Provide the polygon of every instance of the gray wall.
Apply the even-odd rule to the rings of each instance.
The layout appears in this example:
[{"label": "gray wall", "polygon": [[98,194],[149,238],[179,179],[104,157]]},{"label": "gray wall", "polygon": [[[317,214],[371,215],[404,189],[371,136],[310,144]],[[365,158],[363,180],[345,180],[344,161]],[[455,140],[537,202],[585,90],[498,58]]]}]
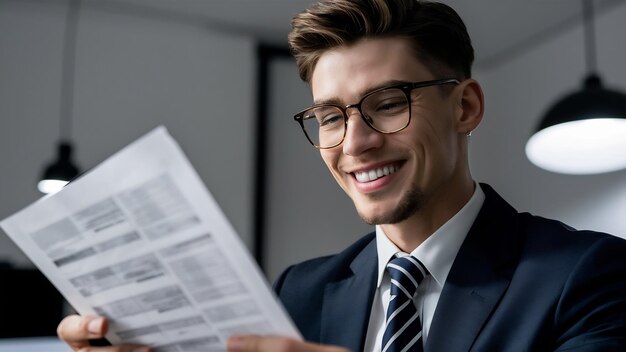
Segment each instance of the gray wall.
[{"label": "gray wall", "polygon": [[[250,38],[235,36],[212,30],[200,23],[182,21],[176,18],[144,16],[140,13],[130,14],[107,7],[90,7],[96,3],[88,2],[81,9],[77,45],[73,124],[73,137],[76,147],[76,161],[85,170],[94,166],[119,149],[156,126],[163,124],[178,141],[215,197],[248,245],[252,244],[252,162],[255,89],[255,42]],[[0,1],[0,160],[0,220],[41,197],[35,187],[44,166],[55,158],[55,146],[59,137],[59,116],[62,42],[66,9],[64,1]],[[0,260],[9,260],[21,265],[29,265],[28,261],[4,234],[0,234]]]}]

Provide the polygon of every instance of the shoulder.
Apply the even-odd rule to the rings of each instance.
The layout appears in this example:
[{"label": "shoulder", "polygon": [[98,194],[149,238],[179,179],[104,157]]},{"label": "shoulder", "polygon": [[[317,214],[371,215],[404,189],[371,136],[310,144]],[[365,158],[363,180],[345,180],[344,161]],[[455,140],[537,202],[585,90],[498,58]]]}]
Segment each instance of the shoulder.
[{"label": "shoulder", "polygon": [[[370,272],[375,273],[375,268],[377,261],[375,239],[375,235],[372,233],[365,236],[341,252],[335,255],[322,257],[306,261],[289,267],[275,282],[274,288],[283,305],[304,337],[311,341],[321,341],[320,335],[324,313],[324,299],[328,288],[353,276],[354,271],[365,273]],[[358,287],[350,286],[358,291],[369,288],[362,285]]]},{"label": "shoulder", "polygon": [[[561,222],[527,213],[519,213],[489,188],[481,184],[487,196],[483,208],[458,255],[456,269],[464,274],[466,265],[479,260],[492,269],[495,274],[510,278],[512,289],[524,291],[528,287],[534,287],[535,292],[543,292],[538,297],[544,299],[550,297],[555,301],[562,295],[567,295],[573,284],[584,284],[585,280],[598,283],[588,288],[613,286],[617,294],[623,292],[623,287],[610,280],[619,276],[626,277],[626,240],[606,233],[586,230],[577,230]],[[626,282],[623,278],[619,282]]]},{"label": "shoulder", "polygon": [[[459,254],[463,258],[455,266],[448,279],[466,284],[481,285],[483,279],[488,281],[498,277],[507,282],[507,288],[492,316],[486,336],[510,336],[522,346],[526,340],[529,350],[581,349],[597,346],[596,350],[614,350],[613,345],[624,349],[626,325],[626,240],[606,233],[575,229],[559,221],[517,211],[502,199],[491,189],[483,186],[487,197],[475,226],[468,236]],[[466,269],[467,266],[491,270],[488,275],[480,275]],[[483,266],[475,266],[476,261]]]},{"label": "shoulder", "polygon": [[284,287],[288,286],[290,291],[314,290],[324,288],[319,286],[329,282],[339,280],[351,274],[350,266],[356,257],[358,256],[369,246],[375,245],[375,233],[373,232],[364,236],[338,254],[320,257],[308,260],[291,266],[284,271],[279,277],[274,284],[275,291],[281,296],[284,291]]},{"label": "shoulder", "polygon": [[535,291],[540,294],[550,292],[546,289],[553,286],[558,293],[553,302],[552,324],[558,345],[563,349],[588,348],[593,345],[600,350],[622,350],[626,345],[626,267],[626,240],[609,234],[584,230],[577,230],[555,221],[531,216],[521,215],[527,217],[528,235],[526,250],[525,261],[536,261],[535,274],[540,278]]},{"label": "shoulder", "polygon": [[500,252],[504,248],[508,249],[501,254],[508,256],[502,260],[516,262],[516,252],[522,256],[533,256],[535,260],[555,257],[565,260],[570,259],[575,262],[580,255],[588,251],[598,250],[603,251],[614,245],[619,250],[623,250],[626,240],[606,233],[587,230],[578,230],[559,221],[523,212],[518,212],[495,192],[492,188],[485,184],[480,184],[486,195],[486,199],[477,221],[477,232],[489,232],[490,236],[478,233],[474,235],[478,244],[483,245],[487,242],[493,245],[493,252]]},{"label": "shoulder", "polygon": [[542,253],[562,258],[568,257],[576,263],[584,254],[601,253],[626,255],[626,240],[622,238],[609,234],[590,230],[578,230],[558,221],[537,216],[526,213],[519,213],[520,229],[524,248],[529,251],[538,254]]}]

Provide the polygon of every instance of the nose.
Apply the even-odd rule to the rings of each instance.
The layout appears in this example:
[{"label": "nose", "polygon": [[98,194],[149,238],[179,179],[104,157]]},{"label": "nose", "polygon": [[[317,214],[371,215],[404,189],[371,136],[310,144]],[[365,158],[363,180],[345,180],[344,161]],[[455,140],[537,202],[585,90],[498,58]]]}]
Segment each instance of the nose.
[{"label": "nose", "polygon": [[348,116],[346,130],[346,134],[342,145],[344,154],[352,156],[357,156],[369,150],[378,148],[382,145],[384,138],[383,134],[376,131],[367,125],[360,111],[354,109],[352,113],[348,113]]}]

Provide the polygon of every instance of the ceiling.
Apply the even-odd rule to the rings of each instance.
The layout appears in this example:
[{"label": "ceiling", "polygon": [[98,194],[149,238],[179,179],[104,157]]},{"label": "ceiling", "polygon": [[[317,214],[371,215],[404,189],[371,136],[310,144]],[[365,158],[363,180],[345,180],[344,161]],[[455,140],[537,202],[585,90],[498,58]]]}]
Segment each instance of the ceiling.
[{"label": "ceiling", "polygon": [[[582,0],[442,0],[457,11],[465,21],[473,41],[476,53],[476,67],[486,67],[496,65],[510,57],[581,23],[582,19]],[[124,7],[130,10],[169,16],[201,22],[216,29],[253,36],[264,42],[276,45],[285,45],[291,18],[315,0],[105,0],[97,0],[102,4]],[[595,13],[599,14],[610,9],[626,0],[595,0]]]}]

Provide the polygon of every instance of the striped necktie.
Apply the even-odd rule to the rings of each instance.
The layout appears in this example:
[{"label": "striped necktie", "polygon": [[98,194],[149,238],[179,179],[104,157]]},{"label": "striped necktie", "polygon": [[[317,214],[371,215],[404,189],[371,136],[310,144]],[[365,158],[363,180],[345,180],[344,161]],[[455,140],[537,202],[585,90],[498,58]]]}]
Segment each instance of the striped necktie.
[{"label": "striped necktie", "polygon": [[382,344],[382,352],[419,352],[423,351],[422,340],[422,329],[419,314],[413,302],[413,298],[416,294],[418,285],[428,273],[422,262],[411,256],[393,258],[387,265],[387,271],[391,277],[390,295],[391,295],[386,316],[386,327],[383,335]]}]

